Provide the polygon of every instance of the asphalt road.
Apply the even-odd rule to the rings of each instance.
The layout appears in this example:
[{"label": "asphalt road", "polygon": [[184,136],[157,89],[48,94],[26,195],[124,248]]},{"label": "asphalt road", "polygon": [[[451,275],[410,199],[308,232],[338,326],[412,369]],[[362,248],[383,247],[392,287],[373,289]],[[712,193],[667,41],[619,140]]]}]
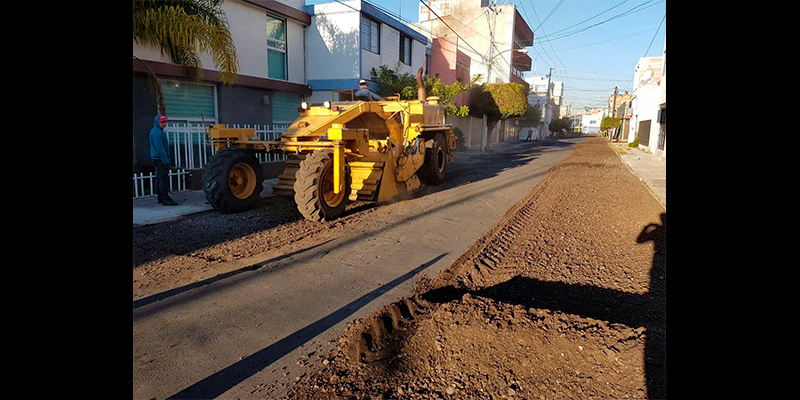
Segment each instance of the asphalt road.
[{"label": "asphalt road", "polygon": [[314,244],[265,261],[255,266],[193,286],[153,297],[151,301],[133,302],[133,397],[137,399],[164,398],[281,398],[295,379],[317,364],[349,323],[406,295],[422,274],[432,275],[448,266],[499,219],[541,181],[550,168],[568,155],[582,138],[540,143],[519,143],[485,155],[468,157],[458,153],[448,172],[448,182],[438,187],[430,187],[413,198],[378,207],[370,219],[345,229],[314,233]]}]

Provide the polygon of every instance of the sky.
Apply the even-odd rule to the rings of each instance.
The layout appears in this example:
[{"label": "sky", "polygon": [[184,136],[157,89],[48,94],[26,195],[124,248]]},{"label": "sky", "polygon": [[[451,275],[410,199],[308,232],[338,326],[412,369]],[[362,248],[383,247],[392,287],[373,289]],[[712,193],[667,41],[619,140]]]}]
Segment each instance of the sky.
[{"label": "sky", "polygon": [[[499,5],[514,4],[534,32],[534,45],[527,48],[533,61],[532,71],[524,72],[525,76],[546,76],[551,68],[559,68],[553,74],[553,80],[563,82],[565,86],[565,98],[561,106],[571,106],[571,112],[582,112],[584,107],[595,108],[607,107],[607,100],[617,85],[620,93],[632,91],[634,68],[641,57],[659,57],[663,54],[666,32],[666,0],[496,0]],[[367,0],[408,20],[418,21],[419,0]],[[325,3],[333,0],[306,0],[307,4]]]}]

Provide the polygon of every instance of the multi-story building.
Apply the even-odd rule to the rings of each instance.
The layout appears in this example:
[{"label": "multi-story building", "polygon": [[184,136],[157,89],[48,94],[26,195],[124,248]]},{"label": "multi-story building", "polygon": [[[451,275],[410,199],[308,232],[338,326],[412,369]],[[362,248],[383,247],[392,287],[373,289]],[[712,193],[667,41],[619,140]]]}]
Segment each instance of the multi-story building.
[{"label": "multi-story building", "polygon": [[460,37],[456,44],[458,49],[471,59],[470,76],[481,74],[484,82],[497,83],[505,83],[512,82],[522,84],[529,88],[522,75],[523,71],[530,71],[532,62],[524,48],[533,45],[533,32],[513,4],[496,5],[496,1],[482,0],[429,0],[419,6],[419,21],[408,25],[432,40],[438,38],[454,42]]},{"label": "multi-story building", "polygon": [[582,132],[585,134],[594,134],[601,133],[600,127],[603,119],[606,115],[607,109],[592,109],[586,111],[583,115],[581,120]]},{"label": "multi-story building", "polygon": [[628,141],[632,142],[638,137],[640,147],[651,148],[651,141],[654,148],[657,141],[658,129],[659,100],[661,93],[660,85],[662,76],[663,57],[645,57],[640,59],[635,68],[634,75],[634,88],[631,101],[631,115]]},{"label": "multi-story building", "polygon": [[[530,76],[525,79],[530,86],[530,92],[528,96],[528,103],[534,106],[538,105],[542,112],[543,125],[544,129],[541,136],[545,137],[549,136],[547,128],[552,120],[557,119],[561,116],[562,112],[561,105],[564,93],[564,86],[562,82],[549,80],[547,77],[535,76]],[[548,94],[548,81],[550,84]]]},{"label": "multi-story building", "polygon": [[368,81],[372,90],[376,89],[377,84],[371,80],[371,69],[384,65],[393,69],[399,65],[401,73],[415,74],[418,68],[425,66],[427,38],[403,24],[371,4],[358,0],[351,0],[309,5],[305,8],[311,19],[308,35],[308,83],[313,90],[312,101],[332,100],[333,90],[357,89],[359,80],[363,79]]},{"label": "multi-story building", "polygon": [[[547,88],[548,80],[547,76],[530,76],[524,79],[530,85],[529,104],[536,104],[537,100],[541,99],[540,103],[544,103],[547,96]],[[552,99],[554,104],[561,106],[564,94],[564,86],[562,82],[558,81],[550,80],[550,89],[549,98]]]},{"label": "multi-story building", "polygon": [[659,114],[658,118],[659,126],[659,130],[658,139],[654,153],[661,156],[666,157],[666,36],[665,38],[663,56],[663,61],[661,81],[660,85],[661,89],[661,93],[659,101]]},{"label": "multi-story building", "polygon": [[[190,80],[187,67],[174,64],[156,48],[133,44],[133,81],[133,155],[134,169],[149,162],[149,135],[157,109],[157,100],[150,87],[149,76],[152,71],[159,79],[171,125],[182,123],[219,122],[229,124],[283,124],[292,122],[298,115],[297,109],[304,96],[309,96],[312,92],[306,81],[305,32],[312,19],[305,11],[303,0],[231,0],[221,6],[227,18],[239,61],[238,76],[233,84],[222,84],[210,54],[199,53],[203,69],[200,81]],[[169,135],[171,143],[177,136]],[[193,138],[189,142],[203,139]]]}]

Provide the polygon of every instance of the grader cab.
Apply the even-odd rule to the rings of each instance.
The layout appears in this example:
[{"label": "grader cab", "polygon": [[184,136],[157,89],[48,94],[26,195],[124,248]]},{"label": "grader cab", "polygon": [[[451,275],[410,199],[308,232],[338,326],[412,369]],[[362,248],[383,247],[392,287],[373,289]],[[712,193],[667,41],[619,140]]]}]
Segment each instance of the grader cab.
[{"label": "grader cab", "polygon": [[274,194],[293,196],[299,210],[308,220],[329,221],[340,217],[349,201],[383,202],[403,193],[414,192],[422,187],[420,179],[426,184],[437,185],[445,181],[447,165],[451,160],[456,141],[452,125],[444,124],[444,113],[436,97],[427,97],[421,85],[421,68],[417,75],[419,94],[417,100],[400,100],[393,96],[383,101],[327,101],[322,104],[301,103],[300,115],[277,141],[261,141],[252,129],[232,129],[216,123],[209,131],[209,138],[217,153],[204,168],[203,187],[207,200],[214,208],[224,213],[241,212],[252,207],[263,188],[263,177],[256,153],[287,154],[286,167],[273,189]]}]

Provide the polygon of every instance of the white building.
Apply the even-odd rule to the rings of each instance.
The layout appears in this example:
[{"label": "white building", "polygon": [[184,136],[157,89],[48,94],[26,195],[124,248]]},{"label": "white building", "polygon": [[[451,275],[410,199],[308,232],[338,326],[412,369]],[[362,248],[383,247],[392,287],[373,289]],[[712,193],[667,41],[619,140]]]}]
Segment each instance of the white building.
[{"label": "white building", "polygon": [[657,155],[666,157],[666,36],[665,39],[663,54],[663,62],[661,84],[660,82],[661,92],[659,103],[659,129],[658,140],[656,143],[656,148],[652,151]]},{"label": "white building", "polygon": [[662,76],[663,57],[646,57],[640,59],[635,68],[634,81],[634,88],[631,103],[631,118],[630,131],[628,135],[628,142],[632,142],[638,137],[640,146],[650,150],[656,146],[659,129],[658,119],[661,90],[660,84]]},{"label": "white building", "polygon": [[371,81],[371,69],[384,65],[393,68],[400,62],[400,73],[416,74],[419,67],[424,67],[427,42],[427,38],[406,26],[372,5],[358,0],[308,5],[305,10],[311,17],[311,25],[308,32],[308,83],[314,92],[310,100],[316,102],[331,100],[332,90],[357,89],[359,80],[364,79],[370,83],[370,89],[376,90],[377,84]]},{"label": "white building", "polygon": [[[530,85],[531,91],[529,95],[529,104],[536,104],[536,100],[540,98],[544,99],[547,95],[547,88],[548,78],[545,76],[531,76],[524,79]],[[564,94],[564,86],[562,82],[558,81],[550,81],[550,97],[556,105],[561,106]],[[540,103],[544,103],[543,99]]]},{"label": "white building", "polygon": [[564,86],[562,82],[550,81],[549,94],[550,104],[545,107],[548,97],[548,78],[545,76],[531,76],[524,79],[530,85],[531,91],[528,96],[528,103],[534,106],[538,105],[542,111],[544,134],[539,137],[543,138],[551,135],[547,128],[552,121],[559,118],[561,113],[560,107],[564,93]]},{"label": "white building", "polygon": [[581,121],[582,131],[585,134],[596,134],[601,133],[601,129],[600,129],[603,118],[606,116],[606,110],[602,109],[594,109],[583,114]]}]

